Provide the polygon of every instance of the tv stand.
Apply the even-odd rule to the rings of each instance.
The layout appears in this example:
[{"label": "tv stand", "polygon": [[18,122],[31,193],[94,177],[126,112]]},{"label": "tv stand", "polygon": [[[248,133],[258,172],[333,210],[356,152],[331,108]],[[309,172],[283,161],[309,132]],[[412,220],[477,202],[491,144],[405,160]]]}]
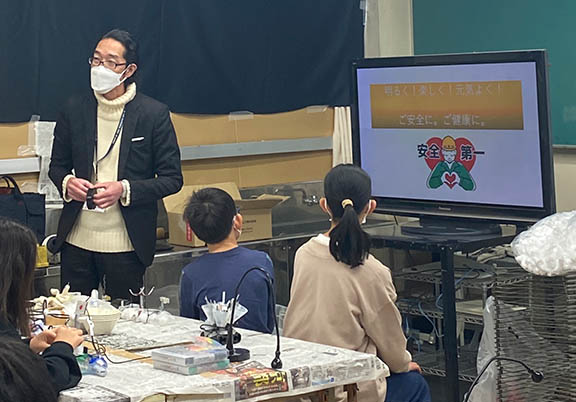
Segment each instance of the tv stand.
[{"label": "tv stand", "polygon": [[448,236],[444,235],[422,236],[414,236],[406,235],[401,227],[394,225],[385,225],[365,229],[370,235],[374,248],[388,248],[418,250],[439,254],[440,259],[439,274],[441,278],[443,329],[443,336],[439,346],[444,352],[444,364],[446,379],[445,395],[443,401],[450,402],[456,402],[463,401],[459,391],[459,374],[458,361],[459,349],[457,337],[456,290],[455,265],[458,266],[453,255],[457,252],[466,254],[484,248],[510,243],[517,233],[503,234],[492,234],[473,236]]},{"label": "tv stand", "polygon": [[495,235],[501,235],[501,229],[500,225],[492,223],[474,221],[467,219],[461,219],[437,217],[422,217],[419,221],[411,222],[401,225],[402,234],[423,237],[433,237],[456,238],[464,236],[470,237],[497,234]]}]

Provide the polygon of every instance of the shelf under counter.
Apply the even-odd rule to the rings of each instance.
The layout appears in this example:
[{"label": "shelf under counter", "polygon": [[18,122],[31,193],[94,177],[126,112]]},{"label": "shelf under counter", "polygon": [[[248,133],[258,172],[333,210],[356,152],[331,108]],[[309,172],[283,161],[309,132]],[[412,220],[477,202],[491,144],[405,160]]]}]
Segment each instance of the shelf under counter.
[{"label": "shelf under counter", "polygon": [[[503,286],[523,282],[530,279],[530,273],[522,269],[519,265],[504,261],[495,260],[487,264],[481,264],[474,262],[477,266],[464,267],[460,268],[455,265],[455,282],[458,288],[467,288],[486,289],[491,288],[497,285]],[[442,282],[440,262],[426,263],[405,268],[400,271],[393,272],[393,280],[399,279],[430,283],[438,285]],[[460,256],[455,256],[455,263],[459,258],[466,259]]]},{"label": "shelf under counter", "polygon": [[[438,307],[432,302],[418,302],[410,300],[400,300],[396,303],[400,313],[418,316],[425,316],[432,319],[443,319],[443,314],[442,309]],[[468,300],[464,301],[456,302],[456,310],[458,315],[458,319],[462,320],[466,323],[479,325],[483,325],[483,305],[482,300]]]},{"label": "shelf under counter", "polygon": [[[444,352],[440,350],[437,351],[424,351],[413,354],[413,360],[419,364],[424,375],[428,375],[446,377]],[[477,351],[473,351],[462,348],[459,350],[458,363],[459,372],[458,376],[459,380],[470,382],[474,380],[477,375],[476,361],[477,355]]]}]

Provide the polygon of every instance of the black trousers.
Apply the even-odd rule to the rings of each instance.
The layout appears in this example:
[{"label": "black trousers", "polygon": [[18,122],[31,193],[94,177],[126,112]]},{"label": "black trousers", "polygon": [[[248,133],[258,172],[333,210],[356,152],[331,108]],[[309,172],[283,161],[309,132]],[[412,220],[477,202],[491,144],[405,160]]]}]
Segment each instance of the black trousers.
[{"label": "black trousers", "polygon": [[85,295],[90,295],[92,289],[98,289],[102,285],[106,295],[110,296],[112,300],[117,299],[133,300],[133,296],[128,292],[132,289],[136,294],[143,285],[143,278],[146,268],[140,261],[135,252],[109,253],[93,252],[65,243],[61,251],[61,288],[69,283],[72,291],[78,291]]}]

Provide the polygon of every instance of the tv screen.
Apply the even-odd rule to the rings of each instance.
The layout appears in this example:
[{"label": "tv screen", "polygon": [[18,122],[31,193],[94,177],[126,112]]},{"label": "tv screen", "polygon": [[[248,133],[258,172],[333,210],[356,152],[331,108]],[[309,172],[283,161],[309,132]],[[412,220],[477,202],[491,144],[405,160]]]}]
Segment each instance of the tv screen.
[{"label": "tv screen", "polygon": [[380,211],[400,215],[463,217],[504,222],[534,222],[554,212],[555,208],[547,81],[547,59],[545,51],[506,52],[405,57],[360,60],[353,64],[354,102],[352,113],[354,161],[369,173],[373,182],[373,193]]}]

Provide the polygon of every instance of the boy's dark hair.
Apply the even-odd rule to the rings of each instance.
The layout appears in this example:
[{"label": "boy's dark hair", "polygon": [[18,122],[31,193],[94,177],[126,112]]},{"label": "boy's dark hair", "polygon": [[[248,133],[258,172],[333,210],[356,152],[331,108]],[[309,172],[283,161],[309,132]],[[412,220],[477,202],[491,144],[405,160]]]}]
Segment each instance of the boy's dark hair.
[{"label": "boy's dark hair", "polygon": [[[127,63],[126,67],[131,64],[136,64],[137,66],[139,61],[138,52],[138,44],[130,33],[126,31],[118,29],[113,29],[104,35],[100,40],[107,39],[113,39],[122,44],[125,48],[124,57]],[[138,69],[134,74],[125,81],[126,86],[135,81]]]},{"label": "boy's dark hair", "polygon": [[[353,268],[362,264],[369,254],[370,248],[370,237],[362,228],[359,221],[359,215],[370,201],[371,195],[371,180],[368,174],[359,167],[349,164],[342,164],[333,168],[326,176],[324,182],[324,190],[326,199],[334,221],[339,224],[330,232],[330,252],[337,261],[341,261],[349,265]],[[351,200],[353,204],[343,207],[342,202],[346,200]]]},{"label": "boy's dark hair", "polygon": [[27,227],[6,218],[0,218],[0,320],[4,320],[19,330],[21,335],[28,336],[30,332],[29,325],[29,318],[26,306],[33,296],[33,287],[34,271],[36,264],[37,242],[35,234]]},{"label": "boy's dark hair", "polygon": [[51,384],[48,371],[42,358],[31,351],[28,345],[18,339],[6,336],[0,336],[0,402],[28,401],[41,402],[57,402],[57,394]]},{"label": "boy's dark hair", "polygon": [[198,238],[208,244],[213,244],[221,242],[228,237],[233,225],[233,220],[237,212],[234,201],[228,193],[220,189],[214,188],[205,188],[198,191],[194,192],[184,212],[184,219]]}]

